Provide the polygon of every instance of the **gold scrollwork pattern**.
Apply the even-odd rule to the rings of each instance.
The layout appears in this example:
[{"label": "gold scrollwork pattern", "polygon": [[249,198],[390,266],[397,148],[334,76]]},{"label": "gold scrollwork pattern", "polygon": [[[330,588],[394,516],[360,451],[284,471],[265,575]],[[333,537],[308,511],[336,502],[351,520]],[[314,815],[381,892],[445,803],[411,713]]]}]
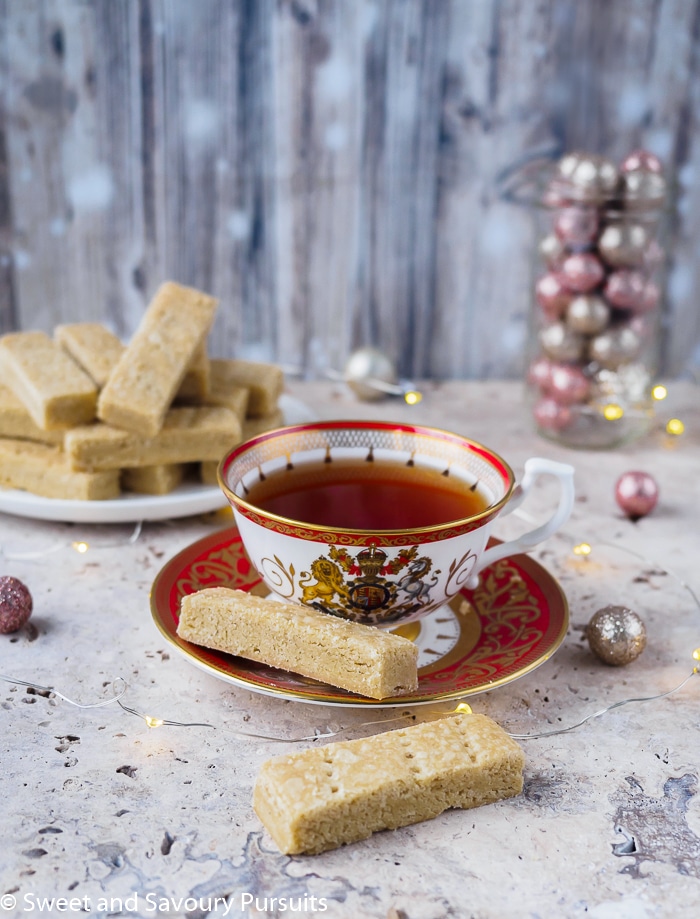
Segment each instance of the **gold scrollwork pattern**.
[{"label": "gold scrollwork pattern", "polygon": [[446,595],[451,596],[459,590],[467,581],[477,561],[477,556],[471,549],[464,554],[460,560],[454,560],[450,563],[445,590]]},{"label": "gold scrollwork pattern", "polygon": [[184,596],[205,588],[215,586],[223,586],[241,588],[257,581],[259,577],[246,554],[241,541],[236,540],[217,551],[210,552],[203,558],[194,559],[183,571],[176,581],[174,586],[178,602]]},{"label": "gold scrollwork pattern", "polygon": [[286,599],[290,599],[294,595],[295,587],[294,579],[295,571],[294,566],[290,564],[288,570],[284,565],[282,561],[275,555],[272,559],[268,557],[264,557],[261,561],[262,573],[270,587],[278,594]]},{"label": "gold scrollwork pattern", "polygon": [[[256,513],[244,507],[238,507],[237,511],[252,522],[266,529],[303,540],[348,546],[364,546],[367,542],[367,532],[356,534],[351,533],[291,524],[276,518],[270,518]],[[442,527],[434,532],[427,532],[407,530],[395,533],[382,533],[379,540],[383,547],[394,548],[410,545],[418,541],[422,544],[439,542],[468,533],[483,526],[497,515],[498,508],[493,514],[449,528]]]},{"label": "gold scrollwork pattern", "polygon": [[507,558],[496,563],[484,572],[481,583],[472,594],[472,602],[481,620],[481,637],[475,648],[454,672],[444,671],[431,678],[437,683],[444,681],[461,685],[480,685],[500,679],[504,673],[527,665],[542,642],[544,635],[541,620],[541,609],[539,601],[523,578],[517,566]]}]

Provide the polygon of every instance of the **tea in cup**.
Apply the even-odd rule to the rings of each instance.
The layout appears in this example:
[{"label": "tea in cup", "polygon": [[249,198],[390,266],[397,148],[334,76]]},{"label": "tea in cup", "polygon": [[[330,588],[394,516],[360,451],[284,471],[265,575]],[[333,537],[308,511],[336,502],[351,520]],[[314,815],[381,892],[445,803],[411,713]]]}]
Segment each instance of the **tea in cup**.
[{"label": "tea in cup", "polygon": [[[427,426],[371,421],[329,421],[293,425],[258,435],[233,449],[219,464],[219,482],[232,508],[245,549],[269,589],[287,602],[300,602],[336,616],[385,628],[413,621],[437,609],[465,587],[475,587],[480,570],[500,559],[526,550],[548,537],[566,521],[574,504],[573,467],[537,457],[526,461],[524,477],[517,489],[511,468],[494,450],[459,435]],[[539,475],[556,475],[561,485],[558,505],[547,522],[517,539],[485,549],[496,517],[519,506]]]}]

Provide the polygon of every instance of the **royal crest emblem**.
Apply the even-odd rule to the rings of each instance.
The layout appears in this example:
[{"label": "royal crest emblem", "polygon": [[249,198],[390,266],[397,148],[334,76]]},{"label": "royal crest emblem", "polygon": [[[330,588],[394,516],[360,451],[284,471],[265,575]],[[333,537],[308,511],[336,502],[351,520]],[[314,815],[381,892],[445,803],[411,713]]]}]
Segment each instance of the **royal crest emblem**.
[{"label": "royal crest emblem", "polygon": [[327,557],[316,558],[308,571],[302,572],[298,581],[301,592],[301,601],[324,612],[367,624],[389,623],[421,611],[431,603],[430,591],[438,583],[440,570],[432,571],[432,561],[426,556],[418,556],[418,546],[401,549],[393,559],[388,559],[387,552],[371,543],[352,557],[345,548],[331,547]]}]

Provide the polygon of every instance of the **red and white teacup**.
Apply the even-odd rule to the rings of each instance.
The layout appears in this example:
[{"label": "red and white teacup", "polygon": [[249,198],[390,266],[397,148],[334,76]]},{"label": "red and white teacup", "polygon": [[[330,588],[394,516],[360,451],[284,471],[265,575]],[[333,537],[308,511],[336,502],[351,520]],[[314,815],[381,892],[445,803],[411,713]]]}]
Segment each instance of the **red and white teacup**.
[{"label": "red and white teacup", "polygon": [[[307,604],[332,615],[386,628],[416,620],[446,603],[464,587],[475,587],[481,570],[500,559],[530,549],[556,531],[568,518],[574,503],[573,466],[538,458],[527,459],[523,478],[517,488],[511,467],[493,450],[460,435],[425,426],[371,421],[325,421],[294,425],[263,433],[233,448],[219,466],[219,482],[230,503],[246,552],[270,590],[286,601]],[[516,539],[485,549],[496,517],[517,508],[540,475],[554,475],[560,482],[559,503],[547,522]]]}]

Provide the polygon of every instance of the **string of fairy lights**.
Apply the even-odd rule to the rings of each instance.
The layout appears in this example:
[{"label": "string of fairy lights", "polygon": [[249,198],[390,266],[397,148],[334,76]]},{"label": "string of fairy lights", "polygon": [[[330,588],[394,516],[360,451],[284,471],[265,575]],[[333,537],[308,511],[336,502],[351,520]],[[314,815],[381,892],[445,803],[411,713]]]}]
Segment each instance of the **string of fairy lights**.
[{"label": "string of fairy lights", "polygon": [[[115,705],[124,712],[139,719],[150,729],[166,727],[213,730],[233,736],[246,737],[266,742],[293,744],[326,740],[356,730],[415,719],[411,712],[405,712],[400,715],[332,729],[327,726],[315,728],[312,733],[306,733],[300,736],[283,736],[240,729],[229,725],[205,722],[186,722],[149,714],[127,704],[123,701],[128,689],[128,683],[120,676],[111,683],[113,694],[106,699],[85,703],[78,702],[53,686],[46,686],[0,673],[0,678],[3,682],[50,694],[76,708],[86,710]],[[514,740],[534,740],[573,732],[588,723],[626,705],[658,701],[678,693],[696,676],[700,674],[700,646],[692,650],[692,659],[696,662],[689,673],[675,687],[646,696],[638,696],[618,700],[590,713],[571,725],[539,731],[524,733],[506,731]],[[596,549],[606,547],[626,553],[645,565],[668,575],[688,594],[696,610],[700,615],[700,598],[693,588],[674,571],[639,553],[617,543],[598,540],[594,542]],[[573,544],[571,552],[575,559],[585,562],[595,553],[594,545],[587,541],[571,540]],[[426,713],[428,718],[473,712],[471,706],[466,701],[459,701],[451,711],[431,710]],[[129,542],[135,542],[142,529],[138,526],[129,538]],[[519,508],[515,513],[529,522],[534,520]]]},{"label": "string of fairy lights", "polygon": [[[415,718],[408,712],[396,717],[373,720],[333,730],[327,727],[314,729],[312,733],[296,737],[271,735],[205,722],[187,722],[151,715],[126,704],[123,700],[128,688],[126,681],[119,677],[112,682],[113,695],[105,699],[87,703],[78,702],[54,687],[1,674],[0,681],[49,694],[76,708],[85,710],[114,706],[139,719],[150,729],[169,727],[214,730],[264,741],[293,744],[331,738],[352,730]],[[348,383],[359,398],[371,399],[379,395],[400,395],[409,406],[421,402],[422,394],[412,386],[396,382],[392,367],[384,363],[377,364],[376,351],[363,358],[357,378],[353,380],[348,372],[328,376]],[[568,733],[625,705],[657,701],[678,693],[700,672],[700,646],[692,650],[692,659],[697,663],[682,681],[670,689],[647,696],[621,699],[586,715],[574,724],[564,727],[526,733],[508,733],[516,740],[530,740]],[[143,523],[138,521],[130,535],[122,540],[92,543],[85,538],[60,541],[42,550],[27,552],[8,551],[0,545],[0,554],[7,560],[35,560],[69,548],[82,555],[91,550],[132,545],[141,537]],[[609,547],[628,553],[647,565],[651,565],[673,578],[689,595],[696,609],[700,614],[700,599],[691,586],[671,570],[622,545],[601,540],[575,540],[571,551],[574,557],[585,562],[594,553],[594,547]],[[674,439],[685,433],[685,424],[680,417],[669,417],[663,424],[665,432]],[[468,703],[460,701],[452,711],[428,711],[428,717],[468,713],[473,711]],[[610,403],[601,409],[606,420],[615,421],[622,417],[624,409],[615,403]],[[651,390],[652,398],[659,404],[670,394],[666,386],[657,383]],[[515,514],[526,519],[530,516],[518,509]]]}]

